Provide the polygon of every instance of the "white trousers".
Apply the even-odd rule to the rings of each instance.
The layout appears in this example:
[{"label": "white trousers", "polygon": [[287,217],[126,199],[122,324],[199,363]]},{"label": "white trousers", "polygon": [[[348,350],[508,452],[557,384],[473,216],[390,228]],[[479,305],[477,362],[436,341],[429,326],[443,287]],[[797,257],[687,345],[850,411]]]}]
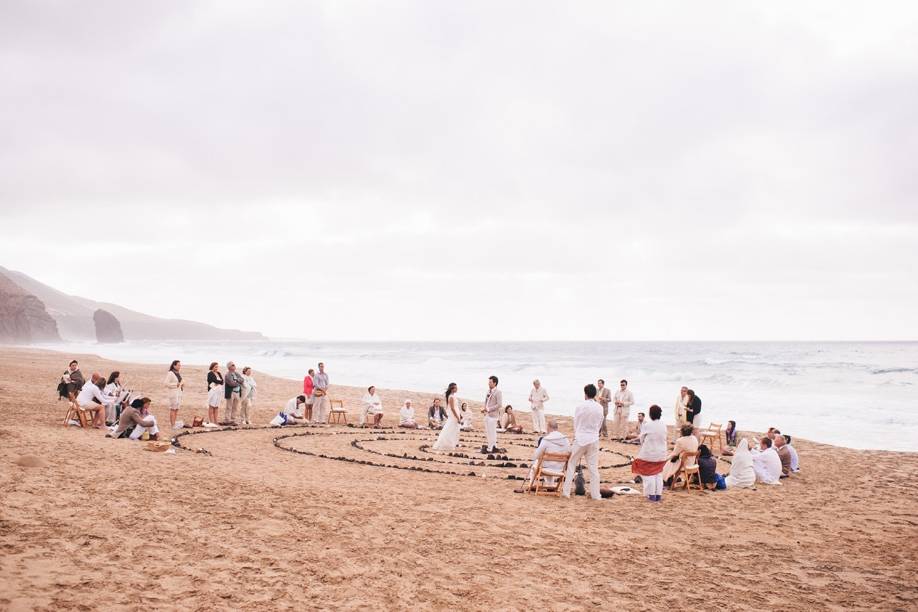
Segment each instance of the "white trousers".
[{"label": "white trousers", "polygon": [[484,425],[486,437],[487,450],[493,450],[497,445],[497,433],[498,419],[494,417],[486,416],[484,418]]},{"label": "white trousers", "polygon": [[644,496],[662,495],[663,489],[663,478],[662,473],[652,476],[642,476]]},{"label": "white trousers", "polygon": [[159,430],[156,421],[156,417],[152,415],[144,418],[152,418],[153,424],[150,428],[137,425],[129,436],[131,440],[136,440],[140,438],[144,432],[148,432],[152,436],[158,434]]},{"label": "white trousers", "polygon": [[330,401],[327,396],[322,396],[320,397],[315,397],[313,407],[313,421],[319,423],[327,423],[329,417]]},{"label": "white trousers", "polygon": [[624,408],[614,407],[614,415],[612,431],[612,437],[625,437],[627,434],[627,429],[630,412],[630,408]]},{"label": "white trousers", "polygon": [[573,446],[564,484],[562,490],[562,495],[566,497],[570,496],[571,489],[576,468],[581,458],[585,456],[589,473],[590,482],[589,484],[590,494],[593,499],[597,500],[601,499],[600,490],[600,479],[598,469],[599,441],[582,446],[575,442]]},{"label": "white trousers", "polygon": [[533,408],[531,414],[532,417],[533,431],[539,433],[546,433],[546,422],[543,408]]}]

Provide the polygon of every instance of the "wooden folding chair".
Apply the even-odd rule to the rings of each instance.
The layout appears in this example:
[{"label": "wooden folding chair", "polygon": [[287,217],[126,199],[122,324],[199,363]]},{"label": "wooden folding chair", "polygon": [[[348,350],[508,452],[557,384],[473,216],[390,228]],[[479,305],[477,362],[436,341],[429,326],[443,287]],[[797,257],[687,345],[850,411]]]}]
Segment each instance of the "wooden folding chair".
[{"label": "wooden folding chair", "polygon": [[[536,495],[541,494],[545,495],[550,494],[561,495],[563,483],[564,483],[571,453],[551,453],[545,452],[540,457],[533,471],[533,477],[526,487],[526,493],[531,492]],[[563,464],[560,470],[549,469],[543,466],[543,462],[559,463]],[[551,485],[543,485],[543,477],[548,477],[555,478],[555,484]]]},{"label": "wooden folding chair", "polygon": [[[692,477],[696,478],[695,483],[699,491],[703,491],[700,475],[700,468],[697,463],[699,452],[683,452],[680,456],[680,464],[676,472],[673,477],[670,489],[675,490],[679,485],[687,490],[691,490],[693,482]],[[689,466],[688,460],[693,458],[696,464]],[[679,480],[681,475],[682,481]]]},{"label": "wooden folding chair", "polygon": [[700,443],[704,444],[708,441],[712,442],[709,446],[713,451],[714,442],[716,442],[720,453],[722,453],[724,448],[722,429],[722,424],[711,422],[707,429],[699,432],[700,439]]},{"label": "wooden folding chair", "polygon": [[347,424],[347,412],[344,408],[342,400],[329,400],[330,409],[329,418],[329,423],[340,423]]},{"label": "wooden folding chair", "polygon": [[82,409],[75,401],[71,400],[68,403],[68,410],[62,424],[65,426],[69,425],[71,420],[77,420],[82,428],[88,428],[92,422],[92,416],[88,410]]}]

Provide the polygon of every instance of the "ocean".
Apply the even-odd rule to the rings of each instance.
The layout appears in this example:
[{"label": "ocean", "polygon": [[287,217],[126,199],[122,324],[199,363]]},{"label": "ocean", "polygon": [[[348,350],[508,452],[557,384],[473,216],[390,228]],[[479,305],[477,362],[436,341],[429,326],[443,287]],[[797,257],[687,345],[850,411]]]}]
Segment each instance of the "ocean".
[{"label": "ocean", "polygon": [[[672,424],[674,403],[682,385],[692,388],[703,401],[702,423],[736,421],[739,429],[763,431],[772,425],[791,435],[851,448],[918,451],[918,342],[745,342],[496,342],[492,343],[438,342],[315,342],[279,340],[275,341],[208,343],[180,342],[131,342],[115,345],[76,343],[41,345],[54,350],[95,353],[111,359],[165,365],[175,358],[189,364],[233,361],[276,376],[301,380],[308,368],[323,360],[333,384],[402,389],[442,394],[449,382],[458,383],[460,397],[482,401],[487,391],[487,376],[498,375],[505,401],[525,411],[532,379],[539,378],[551,397],[545,408],[550,413],[569,415],[583,397],[582,386],[601,377],[615,391],[621,378],[627,379],[636,400],[630,417],[656,403],[663,408],[664,420]],[[384,405],[391,414],[401,405],[401,397],[383,396]]]}]

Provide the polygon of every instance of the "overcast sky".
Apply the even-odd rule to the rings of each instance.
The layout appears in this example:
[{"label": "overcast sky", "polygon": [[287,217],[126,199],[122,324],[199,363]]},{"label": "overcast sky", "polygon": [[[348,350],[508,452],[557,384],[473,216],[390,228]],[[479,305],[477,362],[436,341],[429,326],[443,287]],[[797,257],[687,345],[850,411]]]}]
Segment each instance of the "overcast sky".
[{"label": "overcast sky", "polygon": [[0,262],[69,293],[116,303],[156,315],[191,319],[283,337],[353,340],[614,339],[918,339],[918,2],[664,3],[402,2],[49,2],[5,0],[0,9]]}]

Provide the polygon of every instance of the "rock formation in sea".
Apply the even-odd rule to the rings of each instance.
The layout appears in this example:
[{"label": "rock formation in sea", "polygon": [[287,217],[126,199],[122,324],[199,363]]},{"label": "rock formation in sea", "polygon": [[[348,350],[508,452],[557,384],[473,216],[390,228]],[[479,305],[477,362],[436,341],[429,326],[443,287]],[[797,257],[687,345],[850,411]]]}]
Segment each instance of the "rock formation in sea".
[{"label": "rock formation in sea", "polygon": [[111,313],[102,309],[97,309],[93,314],[93,319],[95,326],[95,333],[97,341],[101,343],[119,343],[124,342],[124,335],[120,324],[117,318]]},{"label": "rock formation in sea", "polygon": [[34,295],[28,293],[15,283],[4,275],[0,273],[0,342],[18,343],[45,342],[60,341],[57,324],[47,311],[42,301]]}]

